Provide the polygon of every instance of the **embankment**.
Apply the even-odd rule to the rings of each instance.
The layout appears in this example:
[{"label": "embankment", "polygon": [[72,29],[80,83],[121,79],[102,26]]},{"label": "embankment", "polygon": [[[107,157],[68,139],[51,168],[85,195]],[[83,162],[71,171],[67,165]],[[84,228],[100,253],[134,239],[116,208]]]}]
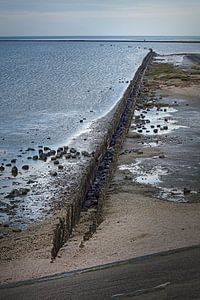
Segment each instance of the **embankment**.
[{"label": "embankment", "polygon": [[130,125],[131,120],[135,105],[135,100],[140,87],[142,78],[146,69],[153,59],[156,53],[150,51],[144,59],[142,63],[121,99],[115,108],[111,119],[109,125],[107,132],[101,142],[97,147],[80,181],[79,189],[74,193],[70,200],[67,198],[66,205],[59,214],[58,221],[54,226],[53,235],[53,244],[51,254],[52,259],[55,258],[59,250],[68,239],[72,233],[73,229],[79,221],[81,211],[84,210],[92,209],[93,221],[89,229],[88,235],[93,233],[98,225],[102,220],[102,210],[106,192],[110,182],[119,151],[120,150]]}]

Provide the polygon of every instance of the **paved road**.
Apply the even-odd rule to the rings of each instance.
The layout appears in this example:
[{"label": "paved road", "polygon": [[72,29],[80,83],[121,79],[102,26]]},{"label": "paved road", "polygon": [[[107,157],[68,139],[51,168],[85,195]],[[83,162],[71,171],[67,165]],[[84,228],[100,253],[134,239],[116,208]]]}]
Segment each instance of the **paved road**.
[{"label": "paved road", "polygon": [[66,299],[82,300],[99,299],[111,299],[158,300],[163,300],[170,299],[183,300],[200,299],[200,246],[182,249],[174,251],[165,252],[140,258],[128,260],[121,263],[115,263],[111,265],[90,269],[80,272],[76,272],[69,274],[63,274],[53,277],[45,278],[40,281],[36,280],[0,288],[0,299],[6,299],[21,300],[26,299],[30,300],[40,299],[44,300],[49,299],[53,300],[57,299],[61,300]]}]

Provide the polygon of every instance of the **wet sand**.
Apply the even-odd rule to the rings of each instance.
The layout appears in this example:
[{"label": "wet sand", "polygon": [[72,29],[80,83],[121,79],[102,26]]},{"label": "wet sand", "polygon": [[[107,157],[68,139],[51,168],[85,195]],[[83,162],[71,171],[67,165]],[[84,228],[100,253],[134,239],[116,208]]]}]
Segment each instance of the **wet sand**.
[{"label": "wet sand", "polygon": [[[156,252],[200,243],[200,226],[199,193],[198,186],[188,186],[187,178],[179,167],[166,174],[158,174],[159,180],[156,184],[147,184],[136,181],[141,174],[134,173],[127,169],[121,169],[121,165],[129,165],[141,159],[148,159],[152,163],[145,171],[144,178],[151,171],[155,161],[160,161],[165,168],[180,158],[180,162],[177,166],[182,164],[182,159],[179,154],[181,149],[187,149],[191,155],[188,165],[192,169],[191,174],[195,177],[193,165],[193,154],[198,154],[198,140],[196,136],[196,125],[192,126],[188,123],[187,130],[189,130],[186,137],[183,126],[161,135],[145,133],[146,129],[141,132],[133,134],[142,128],[135,128],[135,118],[132,125],[118,161],[117,168],[104,206],[104,219],[94,235],[88,241],[84,241],[83,237],[87,231],[90,224],[90,213],[83,213],[79,224],[74,231],[72,237],[60,251],[54,263],[50,263],[49,248],[44,246],[46,235],[41,235],[39,230],[32,229],[22,233],[13,233],[13,240],[8,243],[1,241],[1,248],[4,242],[3,252],[7,248],[13,248],[13,256],[1,262],[0,278],[2,283],[27,279],[35,277],[97,265]],[[184,116],[184,110],[200,112],[199,81],[199,65],[188,63],[186,72],[188,72],[187,80],[176,80],[176,87],[173,81],[162,80],[158,79],[159,74],[149,75],[144,79],[144,87],[139,100],[137,109],[147,109],[143,104],[153,100],[161,103],[177,109],[176,115],[171,118],[178,121],[179,126]],[[166,201],[158,191],[162,188],[166,188],[165,184],[171,184],[174,191],[171,195],[174,201]],[[21,243],[25,243],[29,235],[33,235],[31,251],[22,253]],[[182,201],[177,202],[175,189],[181,190]],[[178,177],[182,178],[183,185],[176,186]],[[186,138],[189,134],[193,134],[193,143]],[[171,100],[179,102],[172,105]],[[175,158],[170,154],[175,152]],[[183,192],[186,187],[188,192]],[[175,147],[178,151],[174,152]],[[191,132],[188,128],[192,128]]]}]

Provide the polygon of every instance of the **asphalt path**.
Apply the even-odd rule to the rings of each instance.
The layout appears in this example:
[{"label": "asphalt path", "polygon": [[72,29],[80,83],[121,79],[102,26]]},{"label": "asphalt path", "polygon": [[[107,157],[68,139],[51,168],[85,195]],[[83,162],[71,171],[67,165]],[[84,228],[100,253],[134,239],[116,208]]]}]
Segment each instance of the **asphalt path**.
[{"label": "asphalt path", "polygon": [[57,299],[61,300],[68,299],[80,300],[101,299],[111,299],[158,300],[166,300],[170,299],[183,300],[200,299],[200,245],[197,246],[164,252],[155,254],[97,267],[69,273],[64,273],[53,276],[43,278],[9,285],[0,286],[0,299],[4,299],[21,300],[25,299],[32,300],[39,299],[43,300],[50,299],[54,300]]}]

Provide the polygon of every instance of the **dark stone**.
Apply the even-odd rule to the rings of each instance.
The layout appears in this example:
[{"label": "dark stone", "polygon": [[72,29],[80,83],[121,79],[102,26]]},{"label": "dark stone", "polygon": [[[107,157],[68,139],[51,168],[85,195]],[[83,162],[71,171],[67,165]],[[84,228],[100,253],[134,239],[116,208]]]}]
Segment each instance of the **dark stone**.
[{"label": "dark stone", "polygon": [[77,152],[75,148],[71,148],[70,151],[72,153],[76,153]]},{"label": "dark stone", "polygon": [[192,191],[191,190],[185,187],[183,191],[184,195],[188,194]]},{"label": "dark stone", "polygon": [[0,170],[2,173],[5,169],[5,167],[1,166],[0,165]]},{"label": "dark stone", "polygon": [[58,169],[61,170],[63,170],[64,166],[63,168],[63,165],[58,165]]},{"label": "dark stone", "polygon": [[65,156],[66,159],[70,159],[71,157],[71,153],[67,153]]},{"label": "dark stone", "polygon": [[63,151],[65,149],[62,147],[60,147],[57,149],[57,153],[59,153]]},{"label": "dark stone", "polygon": [[34,157],[33,155],[33,160],[36,160],[34,161],[38,160],[38,156],[36,154]]},{"label": "dark stone", "polygon": [[12,158],[11,163],[14,163],[15,164],[17,160],[18,159],[13,159]]},{"label": "dark stone", "polygon": [[81,154],[86,157],[90,157],[90,154],[86,151],[82,151]]},{"label": "dark stone", "polygon": [[7,163],[6,166],[7,167],[11,167],[12,166],[11,163]]},{"label": "dark stone", "polygon": [[12,232],[17,233],[21,232],[22,230],[18,228],[12,228]]},{"label": "dark stone", "polygon": [[49,155],[51,156],[56,154],[56,151],[54,150],[50,150]]},{"label": "dark stone", "polygon": [[59,165],[59,161],[57,160],[55,160],[54,163],[54,165]]},{"label": "dark stone", "polygon": [[29,148],[25,150],[27,151],[25,152],[31,151],[35,151],[35,149],[33,148]]},{"label": "dark stone", "polygon": [[8,198],[12,198],[26,195],[30,190],[26,188],[22,188],[18,189],[14,189],[5,197]]},{"label": "dark stone", "polygon": [[165,155],[164,154],[160,154],[159,157],[160,159],[164,159],[165,157]]},{"label": "dark stone", "polygon": [[31,184],[35,183],[35,181],[30,179],[30,180],[27,181],[27,184]]},{"label": "dark stone", "polygon": [[49,151],[52,150],[48,147],[44,147],[44,151]]},{"label": "dark stone", "polygon": [[22,168],[24,170],[29,170],[29,165],[23,165]]},{"label": "dark stone", "polygon": [[168,130],[168,126],[163,126],[163,130]]},{"label": "dark stone", "polygon": [[11,171],[13,176],[16,177],[18,174],[18,168],[15,166],[14,165]]},{"label": "dark stone", "polygon": [[50,175],[55,177],[56,175],[57,177],[57,172],[53,171],[52,172],[51,170]]},{"label": "dark stone", "polygon": [[42,153],[39,155],[39,159],[45,161],[47,161],[47,155],[45,153]]},{"label": "dark stone", "polygon": [[83,120],[81,118],[80,123],[83,123]]},{"label": "dark stone", "polygon": [[154,133],[158,133],[158,129],[154,129],[153,131]]}]

